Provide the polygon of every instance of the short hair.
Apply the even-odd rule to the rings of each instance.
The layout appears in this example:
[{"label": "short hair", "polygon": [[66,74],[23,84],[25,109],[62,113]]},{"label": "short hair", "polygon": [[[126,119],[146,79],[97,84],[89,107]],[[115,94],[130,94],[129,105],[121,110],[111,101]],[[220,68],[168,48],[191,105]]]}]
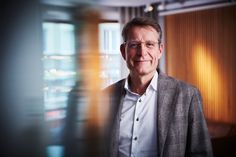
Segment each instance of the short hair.
[{"label": "short hair", "polygon": [[128,34],[133,27],[137,26],[141,27],[150,26],[156,30],[159,35],[159,37],[158,42],[161,43],[162,35],[162,31],[160,26],[157,22],[156,20],[146,17],[138,17],[134,18],[130,21],[123,27],[122,34],[123,41],[126,42],[128,37]]}]

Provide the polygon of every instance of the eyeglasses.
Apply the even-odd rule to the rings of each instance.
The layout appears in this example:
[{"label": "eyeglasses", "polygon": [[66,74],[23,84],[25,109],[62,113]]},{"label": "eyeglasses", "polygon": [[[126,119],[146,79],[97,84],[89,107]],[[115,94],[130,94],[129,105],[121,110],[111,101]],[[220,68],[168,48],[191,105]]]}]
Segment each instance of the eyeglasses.
[{"label": "eyeglasses", "polygon": [[128,42],[124,42],[124,44],[127,44],[128,48],[131,49],[135,49],[140,48],[142,43],[144,43],[145,47],[149,49],[153,49],[156,45],[156,44],[160,44],[160,42],[150,41],[140,42],[142,41],[126,41]]}]

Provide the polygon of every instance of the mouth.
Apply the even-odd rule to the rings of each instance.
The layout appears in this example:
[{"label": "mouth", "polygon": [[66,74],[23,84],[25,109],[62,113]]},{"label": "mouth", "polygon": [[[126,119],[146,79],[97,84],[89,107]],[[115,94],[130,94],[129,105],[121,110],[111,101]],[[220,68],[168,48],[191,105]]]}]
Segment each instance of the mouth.
[{"label": "mouth", "polygon": [[135,62],[148,62],[150,60],[135,60]]}]

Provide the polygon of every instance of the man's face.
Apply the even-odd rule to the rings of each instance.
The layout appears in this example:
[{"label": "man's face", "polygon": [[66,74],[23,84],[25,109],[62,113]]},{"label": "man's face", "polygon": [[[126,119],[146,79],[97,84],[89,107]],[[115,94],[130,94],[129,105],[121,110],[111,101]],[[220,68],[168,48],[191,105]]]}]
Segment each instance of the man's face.
[{"label": "man's face", "polygon": [[159,45],[158,43],[159,35],[155,29],[150,26],[141,27],[137,26],[136,26],[131,29],[131,30],[127,36],[127,42],[121,45],[120,49],[123,57],[125,60],[130,71],[130,74],[138,76],[151,75],[155,73],[158,64],[158,60],[159,60],[162,54],[163,44]]}]

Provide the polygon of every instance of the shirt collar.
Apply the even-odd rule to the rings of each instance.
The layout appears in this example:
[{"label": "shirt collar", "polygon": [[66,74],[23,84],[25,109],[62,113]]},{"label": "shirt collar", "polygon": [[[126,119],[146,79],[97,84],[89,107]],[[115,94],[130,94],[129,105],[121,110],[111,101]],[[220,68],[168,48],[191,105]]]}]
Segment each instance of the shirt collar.
[{"label": "shirt collar", "polygon": [[151,82],[148,87],[149,88],[153,88],[156,92],[157,90],[158,76],[158,72],[156,71],[153,78],[152,78]]},{"label": "shirt collar", "polygon": [[[158,72],[156,71],[148,87],[146,88],[148,89],[152,88],[153,90],[157,91],[157,87],[158,77]],[[130,88],[129,81],[128,82],[129,75],[125,80],[125,85],[124,86],[125,90],[136,95],[136,93],[134,93],[130,90],[129,86]]]},{"label": "shirt collar", "polygon": [[125,83],[124,87],[127,92],[132,94],[135,95],[140,96],[138,94],[131,91],[130,88],[129,82],[128,79],[129,81],[129,76],[125,79]]}]

